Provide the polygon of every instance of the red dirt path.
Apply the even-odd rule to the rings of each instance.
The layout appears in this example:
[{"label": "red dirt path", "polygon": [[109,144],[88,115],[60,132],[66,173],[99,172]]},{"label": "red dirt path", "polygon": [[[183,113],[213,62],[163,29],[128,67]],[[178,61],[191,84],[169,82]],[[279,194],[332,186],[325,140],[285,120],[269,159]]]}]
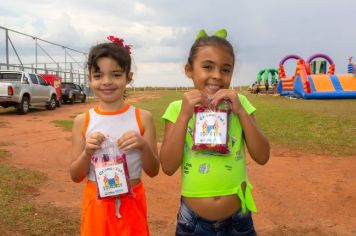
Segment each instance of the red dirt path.
[{"label": "red dirt path", "polygon": [[[254,196],[259,212],[253,216],[257,232],[261,235],[356,235],[356,157],[338,157],[313,155],[306,153],[299,153],[272,145],[271,160],[264,166],[260,166],[252,161],[248,161],[248,167],[250,180],[254,186]],[[49,111],[37,109],[24,116],[17,115],[13,112],[0,113],[0,141],[10,144],[1,148],[11,152],[12,157],[8,159],[12,165],[19,167],[26,167],[46,173],[49,181],[40,189],[40,194],[33,199],[38,204],[49,203],[59,207],[68,208],[70,214],[80,217],[81,197],[83,185],[71,182],[68,172],[70,160],[71,134],[49,122],[55,120],[68,120],[92,106],[94,104],[76,104],[74,105],[65,105],[54,111]],[[180,183],[179,172],[170,178],[162,173],[153,179],[143,176],[147,194],[149,222],[152,236],[159,236],[174,235],[176,217],[179,201]]]}]

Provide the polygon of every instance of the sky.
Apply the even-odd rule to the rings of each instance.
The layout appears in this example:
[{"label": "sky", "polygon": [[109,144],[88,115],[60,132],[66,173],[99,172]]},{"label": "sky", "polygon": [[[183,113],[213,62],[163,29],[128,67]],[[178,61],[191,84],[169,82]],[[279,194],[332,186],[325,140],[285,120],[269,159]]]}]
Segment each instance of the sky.
[{"label": "sky", "polygon": [[[200,29],[205,29],[209,35],[222,28],[228,31],[228,39],[234,47],[236,55],[236,61],[232,86],[248,85],[256,81],[257,73],[263,68],[277,68],[282,58],[290,54],[298,55],[306,60],[315,53],[322,53],[331,57],[336,65],[336,74],[342,74],[347,72],[348,57],[354,56],[356,62],[356,1],[350,0],[327,1],[323,0],[301,0],[297,1],[277,0],[221,0],[217,1],[203,0],[147,0],[143,1],[129,0],[32,0],[0,0],[0,26],[27,34],[87,53],[93,45],[107,41],[106,36],[113,35],[122,38],[129,44],[133,46],[132,53],[134,64],[134,82],[132,86],[164,86],[193,86],[192,81],[185,76],[183,69],[187,59],[191,45]],[[23,63],[34,63],[35,59],[34,39],[10,32],[9,35]],[[44,51],[38,49],[40,62],[52,61],[44,50],[57,62],[65,60],[63,49],[39,42]],[[68,51],[67,61],[74,59],[78,67],[82,66],[86,60],[84,54]],[[0,63],[5,63],[5,31],[0,28]],[[287,74],[293,74],[295,66],[295,60],[286,61]],[[11,62],[18,63],[13,51],[11,49]]]}]

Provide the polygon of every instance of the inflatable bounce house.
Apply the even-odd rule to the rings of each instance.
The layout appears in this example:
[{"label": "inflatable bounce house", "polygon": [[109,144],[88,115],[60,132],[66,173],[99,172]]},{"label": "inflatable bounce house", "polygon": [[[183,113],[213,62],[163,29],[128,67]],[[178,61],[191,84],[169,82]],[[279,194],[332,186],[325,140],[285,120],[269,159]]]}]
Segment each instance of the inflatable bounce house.
[{"label": "inflatable bounce house", "polygon": [[[279,65],[279,81],[277,87],[278,92],[283,96],[289,96],[298,97],[306,99],[329,99],[352,98],[356,98],[356,75],[354,70],[350,72],[350,61],[349,64],[349,74],[337,75],[334,74],[335,70],[335,65],[331,58],[324,54],[315,54],[309,58],[306,63],[303,59],[296,55],[289,55],[282,59]],[[291,77],[287,77],[284,68],[284,64],[288,59],[293,59],[297,60],[296,72]],[[322,58],[326,61],[313,62],[317,58]],[[326,63],[330,64],[329,65],[326,71],[327,66]]]},{"label": "inflatable bounce house", "polygon": [[260,70],[257,76],[257,81],[253,84],[251,85],[249,89],[251,93],[255,93],[272,94],[276,93],[276,89],[277,81],[278,70],[273,68],[267,68],[269,69],[264,69]]}]

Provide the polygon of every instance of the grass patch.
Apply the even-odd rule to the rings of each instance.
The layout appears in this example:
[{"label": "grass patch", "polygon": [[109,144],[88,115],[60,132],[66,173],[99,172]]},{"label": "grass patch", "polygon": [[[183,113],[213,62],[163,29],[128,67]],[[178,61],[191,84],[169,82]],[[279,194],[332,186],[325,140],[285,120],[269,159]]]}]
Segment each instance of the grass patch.
[{"label": "grass patch", "polygon": [[68,213],[62,209],[48,205],[39,207],[31,202],[31,198],[38,194],[38,187],[46,181],[47,177],[42,173],[26,169],[18,169],[4,165],[0,165],[0,234],[5,235],[79,235],[79,217],[70,217]]},{"label": "grass patch", "polygon": [[162,141],[163,134],[164,130],[164,123],[161,118],[166,109],[170,103],[176,100],[182,99],[182,94],[184,93],[180,91],[168,90],[166,91],[159,91],[160,98],[156,99],[153,99],[143,100],[139,102],[134,102],[133,104],[138,107],[145,109],[151,112],[153,116],[155,122],[157,133],[157,135],[158,141]]},{"label": "grass patch", "polygon": [[11,157],[11,153],[9,151],[0,149],[0,157],[1,159],[9,157]]},{"label": "grass patch", "polygon": [[4,121],[0,121],[0,128],[8,128],[9,126],[8,127],[9,122]]},{"label": "grass patch", "polygon": [[99,100],[95,97],[89,97],[91,98],[87,98],[86,102],[89,103],[97,102]]},{"label": "grass patch", "polygon": [[53,123],[54,123],[56,127],[61,127],[66,131],[70,132],[72,131],[73,121],[74,120],[54,120],[50,122]]},{"label": "grass patch", "polygon": [[16,112],[16,108],[12,107],[6,108],[0,107],[0,113],[11,113]]},{"label": "grass patch", "polygon": [[0,147],[5,146],[15,145],[14,144],[14,143],[4,141],[0,141]]},{"label": "grass patch", "polygon": [[343,155],[355,155],[356,137],[356,105],[354,100],[302,100],[304,99],[291,100],[283,97],[261,96],[246,94],[253,105],[257,108],[256,117],[259,125],[272,142],[284,145],[302,151],[318,154],[342,156]]}]

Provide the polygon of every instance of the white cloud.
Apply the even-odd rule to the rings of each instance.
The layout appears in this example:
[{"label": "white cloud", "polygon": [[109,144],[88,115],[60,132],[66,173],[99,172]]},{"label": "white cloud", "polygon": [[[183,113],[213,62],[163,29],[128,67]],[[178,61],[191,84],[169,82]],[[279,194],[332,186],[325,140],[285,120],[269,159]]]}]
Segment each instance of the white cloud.
[{"label": "white cloud", "polygon": [[[144,62],[136,64],[137,68],[134,73],[134,81],[133,86],[156,86],[160,87],[171,86],[193,86],[192,82],[184,75],[183,64],[175,63],[153,63]],[[149,83],[146,82],[149,81]]]}]

